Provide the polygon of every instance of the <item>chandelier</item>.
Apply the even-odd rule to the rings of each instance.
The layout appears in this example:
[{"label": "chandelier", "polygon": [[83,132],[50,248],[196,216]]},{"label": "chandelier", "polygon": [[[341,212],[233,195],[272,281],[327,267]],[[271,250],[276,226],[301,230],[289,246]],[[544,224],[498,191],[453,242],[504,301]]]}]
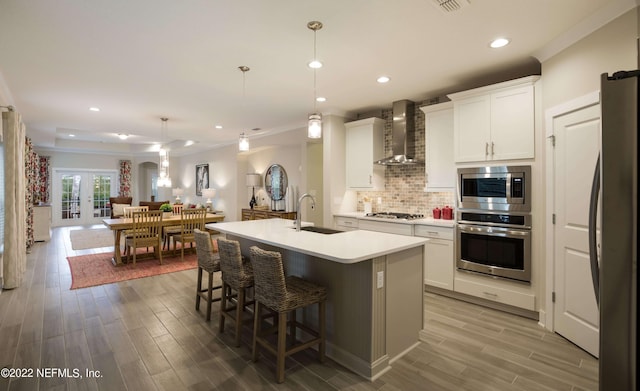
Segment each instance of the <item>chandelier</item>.
[{"label": "chandelier", "polygon": [[[157,181],[157,187],[172,187],[172,183],[171,179],[169,175],[169,157],[168,150],[166,149],[164,144],[161,144],[159,151],[159,166],[158,170],[159,174]],[[167,125],[168,118],[162,116],[161,131],[161,140],[163,143],[166,142]]]}]

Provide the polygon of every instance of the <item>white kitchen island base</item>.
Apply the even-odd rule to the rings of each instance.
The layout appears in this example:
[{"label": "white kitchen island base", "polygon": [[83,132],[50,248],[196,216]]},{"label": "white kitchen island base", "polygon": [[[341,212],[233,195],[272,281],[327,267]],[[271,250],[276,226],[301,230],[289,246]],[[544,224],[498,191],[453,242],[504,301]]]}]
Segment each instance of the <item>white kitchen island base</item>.
[{"label": "white kitchen island base", "polygon": [[[424,239],[367,231],[353,231],[327,235],[311,232],[296,232],[289,227],[291,222],[274,219],[265,221],[248,221],[216,224],[215,229],[226,234],[227,238],[240,241],[243,254],[249,254],[249,248],[254,245],[282,253],[286,273],[299,276],[326,287],[328,292],[326,317],[327,327],[327,356],[367,379],[373,380],[390,368],[390,364],[419,343],[419,334],[423,327],[423,263]],[[336,246],[350,244],[353,259],[334,258]],[[317,325],[317,308],[305,309],[297,318]],[[359,245],[368,251],[356,256],[354,252]],[[266,230],[261,233],[253,230],[259,223]],[[322,246],[327,246],[326,256],[321,255]]]}]

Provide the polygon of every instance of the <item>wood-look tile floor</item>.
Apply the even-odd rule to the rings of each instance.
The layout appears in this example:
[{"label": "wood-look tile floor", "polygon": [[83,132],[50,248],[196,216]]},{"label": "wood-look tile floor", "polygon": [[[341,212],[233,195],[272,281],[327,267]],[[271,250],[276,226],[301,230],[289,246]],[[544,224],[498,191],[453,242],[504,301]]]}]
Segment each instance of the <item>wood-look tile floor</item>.
[{"label": "wood-look tile floor", "polygon": [[[194,310],[196,271],[192,270],[79,290],[69,290],[71,278],[66,256],[103,252],[110,249],[71,250],[68,228],[55,228],[51,242],[36,244],[28,258],[28,267],[23,285],[17,289],[3,291],[0,295],[0,367],[27,368],[57,368],[80,371],[81,378],[50,376],[14,379],[0,378],[0,390],[276,390],[474,390],[596,390],[598,381],[598,361],[558,335],[541,328],[535,321],[436,295],[425,293],[425,323],[424,342],[393,364],[392,369],[371,383],[330,360],[320,365],[312,353],[299,353],[288,360],[285,384],[275,384],[273,358],[264,355],[257,364],[250,361],[249,331],[244,334],[244,344],[236,349],[229,332],[218,334],[217,302],[214,306],[211,322],[205,322],[203,314]],[[100,377],[86,377],[86,370],[100,371]]]}]

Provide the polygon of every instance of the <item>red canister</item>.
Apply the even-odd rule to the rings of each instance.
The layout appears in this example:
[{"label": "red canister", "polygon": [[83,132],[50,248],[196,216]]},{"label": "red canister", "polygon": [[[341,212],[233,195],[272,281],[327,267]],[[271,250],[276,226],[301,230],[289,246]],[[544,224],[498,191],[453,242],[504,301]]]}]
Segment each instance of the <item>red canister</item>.
[{"label": "red canister", "polygon": [[448,206],[445,206],[442,210],[442,218],[446,220],[452,220],[453,218],[453,209]]},{"label": "red canister", "polygon": [[435,219],[440,219],[441,217],[441,210],[437,207],[432,210],[434,220]]}]

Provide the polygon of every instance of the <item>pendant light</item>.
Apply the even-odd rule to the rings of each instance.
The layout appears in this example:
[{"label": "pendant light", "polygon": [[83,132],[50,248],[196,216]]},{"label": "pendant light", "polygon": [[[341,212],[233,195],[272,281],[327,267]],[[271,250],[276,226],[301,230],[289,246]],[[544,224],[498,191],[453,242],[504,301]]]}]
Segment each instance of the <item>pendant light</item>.
[{"label": "pendant light", "polygon": [[158,168],[159,175],[157,181],[157,187],[171,187],[172,185],[171,179],[169,175],[169,157],[168,150],[166,149],[164,144],[166,141],[167,128],[167,124],[168,118],[162,116],[161,131],[161,142],[163,143],[160,147],[159,152],[159,170]]},{"label": "pendant light", "polygon": [[[248,151],[250,147],[249,144],[249,140],[244,132],[240,134],[238,147],[239,151]],[[246,98],[245,93],[246,77],[246,73],[251,69],[246,66],[239,66],[238,69],[242,70],[243,76],[243,91],[242,93],[243,107],[244,109]],[[245,111],[247,110],[242,110]]]},{"label": "pendant light", "polygon": [[314,94],[314,112],[308,115],[308,138],[317,139],[322,137],[322,115],[316,109],[317,96],[316,89],[317,83],[316,70],[322,66],[322,63],[317,59],[316,52],[316,32],[323,27],[322,23],[318,21],[312,21],[307,24],[308,28],[314,32],[314,58],[308,65],[313,69],[314,85],[313,96]]}]

